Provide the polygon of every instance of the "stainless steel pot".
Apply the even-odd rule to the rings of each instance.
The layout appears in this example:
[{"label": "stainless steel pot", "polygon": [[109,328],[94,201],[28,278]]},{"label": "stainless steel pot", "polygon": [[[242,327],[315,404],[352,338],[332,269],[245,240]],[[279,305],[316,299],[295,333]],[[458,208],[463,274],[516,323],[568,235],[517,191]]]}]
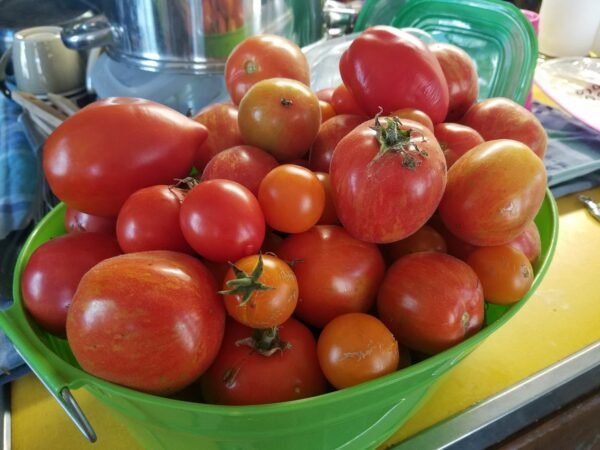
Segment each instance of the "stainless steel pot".
[{"label": "stainless steel pot", "polygon": [[222,72],[226,57],[236,44],[248,36],[261,33],[273,33],[288,37],[302,46],[320,39],[324,34],[321,0],[104,0],[94,2],[103,15],[64,29],[63,40],[68,47],[76,49],[85,49],[98,46],[106,46],[107,51],[112,58],[148,71],[167,71],[197,73]]}]

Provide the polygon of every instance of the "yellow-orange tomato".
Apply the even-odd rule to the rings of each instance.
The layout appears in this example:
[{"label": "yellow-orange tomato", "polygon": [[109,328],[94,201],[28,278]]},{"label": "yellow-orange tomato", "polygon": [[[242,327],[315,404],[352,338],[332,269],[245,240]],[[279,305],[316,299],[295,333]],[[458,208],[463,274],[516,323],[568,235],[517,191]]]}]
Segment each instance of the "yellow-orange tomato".
[{"label": "yellow-orange tomato", "polygon": [[321,123],[322,123],[336,115],[336,113],[332,105],[328,102],[321,100],[319,100],[319,105],[321,112]]}]

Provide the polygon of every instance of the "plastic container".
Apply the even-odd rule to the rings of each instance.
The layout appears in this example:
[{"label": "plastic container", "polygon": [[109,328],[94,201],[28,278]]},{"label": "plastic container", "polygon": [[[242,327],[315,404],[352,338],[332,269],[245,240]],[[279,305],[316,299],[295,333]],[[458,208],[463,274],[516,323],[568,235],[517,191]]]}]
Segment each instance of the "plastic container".
[{"label": "plastic container", "polygon": [[387,376],[350,388],[303,400],[260,406],[230,407],[191,403],[148,395],[101,380],[82,371],[78,366],[65,340],[46,333],[30,320],[23,307],[20,289],[20,281],[23,270],[32,252],[45,241],[64,233],[63,220],[65,206],[61,204],[48,214],[29,237],[17,262],[13,288],[15,303],[10,309],[0,312],[0,323],[25,360],[59,401],[64,402],[64,388],[85,388],[121,417],[131,431],[145,448],[260,449],[280,449],[284,444],[287,449],[348,448],[364,449],[376,446],[396,431],[415,410],[442,375],[459,362],[520,309],[540,283],[548,268],[556,245],[558,215],[555,203],[549,191],[535,220],[541,236],[542,253],[535,267],[535,279],[529,293],[519,302],[508,307],[490,306],[486,308],[486,327],[472,337],[455,347]]},{"label": "plastic container", "polygon": [[436,41],[452,43],[464,49],[475,61],[479,78],[479,99],[501,96],[510,98],[521,104],[525,103],[532,80],[537,58],[537,43],[533,29],[528,20],[518,8],[508,2],[500,0],[410,0],[406,1],[384,0],[367,0],[357,19],[355,31],[361,31],[370,26],[378,24],[388,24],[399,28],[412,27],[421,29],[429,33]]}]

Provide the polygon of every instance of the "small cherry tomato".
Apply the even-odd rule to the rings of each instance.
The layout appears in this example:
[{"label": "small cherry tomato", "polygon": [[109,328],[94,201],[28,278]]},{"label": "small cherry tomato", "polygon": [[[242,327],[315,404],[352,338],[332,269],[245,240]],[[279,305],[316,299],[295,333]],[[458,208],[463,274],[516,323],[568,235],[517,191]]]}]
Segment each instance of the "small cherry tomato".
[{"label": "small cherry tomato", "polygon": [[434,127],[433,123],[427,114],[420,110],[415,108],[404,108],[394,111],[389,115],[398,117],[401,121],[404,119],[409,119],[420,123],[432,132],[434,131]]},{"label": "small cherry tomato", "polygon": [[340,140],[356,127],[364,122],[364,117],[356,115],[346,114],[340,114],[324,122],[321,126],[309,152],[309,168],[314,171],[329,173],[329,167],[333,152],[336,146]]},{"label": "small cherry tomato", "polygon": [[424,225],[415,233],[399,241],[389,244],[383,245],[383,250],[390,263],[395,261],[401,257],[408,254],[413,253],[428,251],[446,252],[446,244],[444,239],[441,234],[437,232],[434,228],[428,225]]},{"label": "small cherry tomato", "polygon": [[333,91],[331,99],[331,103],[337,114],[349,114],[361,116],[366,119],[367,115],[358,104],[352,94],[344,84],[340,84]]}]

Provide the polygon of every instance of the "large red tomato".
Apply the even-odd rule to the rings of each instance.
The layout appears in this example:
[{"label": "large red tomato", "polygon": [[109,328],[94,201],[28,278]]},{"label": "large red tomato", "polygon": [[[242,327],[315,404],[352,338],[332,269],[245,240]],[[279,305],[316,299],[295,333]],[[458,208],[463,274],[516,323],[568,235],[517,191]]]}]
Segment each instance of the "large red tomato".
[{"label": "large red tomato", "polygon": [[225,81],[227,89],[234,103],[238,105],[246,93],[255,83],[269,78],[282,77],[296,80],[308,86],[310,82],[310,69],[306,57],[297,44],[281,36],[265,34],[260,34],[248,38],[241,42],[228,56],[225,67]]},{"label": "large red tomato", "polygon": [[475,147],[458,159],[448,172],[448,183],[439,207],[440,217],[450,232],[468,243],[479,246],[501,245],[507,243],[518,236],[535,217],[542,203],[547,185],[546,174],[543,162],[525,145],[516,141],[506,139],[485,142]]},{"label": "large red tomato", "polygon": [[380,118],[366,123],[354,129],[339,142],[333,154],[330,167],[330,173],[334,202],[341,223],[354,237],[368,242],[383,243],[398,241],[417,231],[434,213],[442,196],[446,182],[446,166],[444,156],[434,136],[421,124],[406,119],[400,124],[397,118]]},{"label": "large red tomato", "polygon": [[378,293],[377,308],[379,317],[393,333],[400,343],[411,349],[427,354],[435,354],[457,344],[473,334],[482,327],[484,316],[484,299],[482,286],[473,270],[464,262],[449,255],[437,252],[422,252],[409,254],[397,260],[388,270]]},{"label": "large red tomato", "polygon": [[318,364],[316,342],[310,330],[292,317],[277,329],[254,330],[234,321],[228,321],[222,346],[218,356],[213,364],[202,378],[202,389],[205,400],[211,403],[230,405],[244,405],[274,403],[299,399],[323,394],[327,388],[325,379]]},{"label": "large red tomato", "polygon": [[218,353],[224,331],[225,313],[221,299],[217,296],[217,286],[208,269],[195,258],[181,253],[165,251],[151,251],[122,255],[106,260],[95,266],[82,278],[67,315],[67,339],[76,359],[84,370],[103,379],[146,392],[164,395],[178,391],[198,378],[210,365]]},{"label": "large red tomato", "polygon": [[434,43],[429,45],[429,49],[436,57],[441,67],[448,85],[449,97],[449,102],[448,113],[444,121],[452,121],[460,119],[470,106],[476,101],[479,91],[478,77],[475,63],[467,53],[459,47],[448,43]]},{"label": "large red tomato", "polygon": [[498,139],[512,139],[524,143],[537,155],[542,159],[544,157],[547,145],[547,133],[535,115],[522,106],[507,98],[498,97],[484,100],[471,106],[460,120],[460,122],[474,129],[487,141]]},{"label": "large red tomato", "polygon": [[34,319],[45,329],[56,335],[64,336],[67,312],[82,276],[93,266],[103,260],[120,254],[121,251],[115,237],[105,233],[91,232],[78,232],[49,240],[36,249],[31,256],[26,265],[21,280],[21,288],[25,307]]},{"label": "large red tomato", "polygon": [[383,110],[383,114],[388,114],[396,110],[409,107],[418,109],[426,113],[434,123],[442,122],[447,114],[449,102],[448,87],[441,67],[436,58],[422,41],[404,30],[384,25],[369,28],[361,33],[343,54],[340,60],[340,71],[343,82],[351,92],[360,107],[371,117]]},{"label": "large red tomato", "polygon": [[170,184],[175,179],[189,175],[197,149],[207,137],[207,131],[204,126],[165,106],[150,101],[124,98],[104,100],[84,108],[66,120],[50,135],[44,147],[43,158],[44,171],[51,189],[57,197],[72,207],[89,214],[116,217],[121,206],[132,193],[144,187],[157,184]]},{"label": "large red tomato", "polygon": [[357,240],[351,236],[340,226],[324,226],[318,225],[303,233],[288,236],[279,247],[278,256],[291,264],[297,279],[300,293],[295,315],[311,325],[321,328],[338,315],[351,312],[367,312],[374,304],[378,287],[384,275],[385,265],[382,255],[376,245]]}]

